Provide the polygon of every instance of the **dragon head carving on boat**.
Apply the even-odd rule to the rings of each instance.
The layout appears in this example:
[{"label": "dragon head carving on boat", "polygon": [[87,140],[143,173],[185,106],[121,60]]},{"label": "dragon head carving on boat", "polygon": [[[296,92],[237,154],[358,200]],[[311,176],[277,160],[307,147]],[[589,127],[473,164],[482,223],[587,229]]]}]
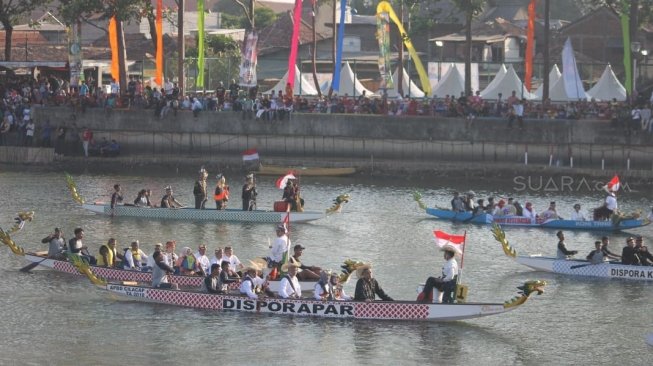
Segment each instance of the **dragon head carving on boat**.
[{"label": "dragon head carving on boat", "polygon": [[352,274],[361,266],[370,264],[358,260],[346,259],[341,267],[342,271],[338,279],[339,279],[340,283],[344,284],[350,279]]},{"label": "dragon head carving on boat", "polygon": [[26,222],[30,222],[33,220],[34,212],[35,211],[25,211],[17,213],[17,217],[14,218],[15,222],[15,224],[6,232],[10,234],[20,231],[24,226]]},{"label": "dragon head carving on boat", "polygon": [[326,210],[326,213],[329,214],[336,212],[340,212],[342,207],[345,203],[348,203],[350,199],[350,195],[345,193],[340,195],[335,198],[333,202],[334,202],[332,206]]},{"label": "dragon head carving on boat", "polygon": [[0,227],[0,241],[6,245],[11,249],[13,253],[20,256],[24,256],[25,254],[24,249],[16,244],[12,239],[8,232],[6,232],[2,229]]},{"label": "dragon head carving on boat", "polygon": [[546,281],[540,280],[532,280],[525,282],[523,286],[518,286],[520,296],[517,296],[510,300],[504,303],[504,308],[515,307],[521,305],[527,301],[532,294],[540,295],[545,292],[543,288],[547,285]]},{"label": "dragon head carving on boat", "polygon": [[89,265],[81,256],[73,254],[68,254],[67,256],[70,262],[81,274],[86,276],[92,283],[99,286],[103,286],[107,284],[106,280],[102,278],[97,277],[92,271]]},{"label": "dragon head carving on boat", "polygon": [[66,173],[65,172],[65,177],[67,185],[71,193],[73,200],[80,204],[84,204],[84,200],[82,196],[78,193],[76,185],[74,180],[70,174]]},{"label": "dragon head carving on boat", "polygon": [[503,250],[506,255],[510,257],[515,258],[517,254],[514,248],[512,248],[506,238],[505,233],[502,229],[498,224],[493,224],[492,231],[494,235],[495,240],[501,243]]},{"label": "dragon head carving on boat", "polygon": [[413,194],[413,198],[417,203],[421,210],[426,210],[427,207],[426,206],[423,202],[421,193],[417,191],[414,191]]}]

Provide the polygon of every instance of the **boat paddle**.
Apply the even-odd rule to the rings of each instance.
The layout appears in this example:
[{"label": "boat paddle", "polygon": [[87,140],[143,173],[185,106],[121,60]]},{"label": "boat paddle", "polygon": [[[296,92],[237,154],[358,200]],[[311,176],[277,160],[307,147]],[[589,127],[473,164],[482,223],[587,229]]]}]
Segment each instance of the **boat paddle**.
[{"label": "boat paddle", "polygon": [[35,262],[32,262],[29,264],[20,269],[19,271],[24,273],[28,273],[33,269],[39,265],[43,262],[49,258],[47,256],[39,261]]},{"label": "boat paddle", "polygon": [[569,268],[571,269],[575,269],[584,267],[592,265],[594,265],[594,263],[585,263],[587,264],[574,265]]}]

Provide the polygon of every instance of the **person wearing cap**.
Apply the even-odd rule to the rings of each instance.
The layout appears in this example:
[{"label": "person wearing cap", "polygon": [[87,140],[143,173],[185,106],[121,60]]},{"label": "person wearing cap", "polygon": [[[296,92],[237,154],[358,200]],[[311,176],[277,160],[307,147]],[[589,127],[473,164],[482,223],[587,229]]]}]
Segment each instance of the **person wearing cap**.
[{"label": "person wearing cap", "polygon": [[626,241],[626,246],[623,248],[621,258],[622,256],[622,264],[627,265],[640,265],[641,263],[638,255],[635,250],[635,242],[633,237],[629,237]]},{"label": "person wearing cap", "polygon": [[464,203],[463,199],[459,196],[459,192],[458,191],[454,191],[453,193],[453,197],[451,201],[451,207],[452,211],[457,212],[464,212]]},{"label": "person wearing cap", "polygon": [[207,191],[207,181],[208,173],[205,168],[201,168],[199,172],[199,179],[195,182],[193,192],[195,199],[195,209],[205,209],[205,205],[208,196]]},{"label": "person wearing cap", "polygon": [[592,263],[593,264],[600,264],[604,262],[606,258],[604,255],[603,251],[601,249],[601,241],[595,241],[595,249],[593,250],[587,255],[586,260]]},{"label": "person wearing cap", "polygon": [[160,207],[163,208],[183,208],[183,205],[177,201],[173,195],[173,191],[171,186],[167,186],[165,189],[165,194],[162,198]]},{"label": "person wearing cap", "polygon": [[572,212],[570,219],[576,221],[587,221],[586,217],[585,216],[581,210],[581,205],[578,203],[577,203],[573,205],[574,212]]},{"label": "person wearing cap", "polygon": [[201,270],[201,272],[205,274],[209,274],[210,272],[210,261],[207,255],[206,254],[206,244],[200,244],[198,247],[198,251],[194,254],[197,261],[197,265],[199,270]]},{"label": "person wearing cap", "polygon": [[601,240],[601,249],[604,255],[604,257],[611,259],[621,259],[621,256],[616,254],[616,253],[611,252],[608,247],[609,245],[609,237],[605,236],[603,236]]},{"label": "person wearing cap", "polygon": [[653,255],[649,251],[647,247],[643,245],[643,236],[637,236],[635,240],[635,253],[639,259],[640,265],[645,266],[649,266],[653,265]]},{"label": "person wearing cap", "polygon": [[274,241],[270,250],[269,260],[270,264],[269,263],[270,268],[277,267],[284,261],[284,257],[289,251],[291,243],[287,235],[285,226],[283,224],[279,224],[276,228],[276,234],[277,236]]},{"label": "person wearing cap", "polygon": [[65,260],[65,255],[64,253],[67,248],[65,240],[62,230],[56,227],[53,232],[46,237],[42,239],[42,243],[48,243],[48,258],[59,260]]},{"label": "person wearing cap", "polygon": [[148,256],[139,248],[139,241],[137,240],[132,242],[130,248],[126,248],[124,255],[124,259],[123,264],[124,269],[133,270],[139,270],[146,265],[148,260]]},{"label": "person wearing cap", "polygon": [[298,244],[293,247],[293,254],[290,258],[290,262],[298,264],[298,272],[297,276],[300,281],[320,280],[320,276],[321,268],[314,266],[307,266],[303,264],[300,260],[301,255],[302,255],[305,248],[299,244]]},{"label": "person wearing cap", "polygon": [[245,182],[242,188],[242,207],[243,211],[251,211],[256,209],[256,201],[257,195],[256,186],[254,180],[254,174],[248,174],[245,178]]},{"label": "person wearing cap", "polygon": [[359,278],[356,284],[354,297],[354,301],[363,301],[368,302],[375,301],[377,295],[384,301],[394,301],[391,297],[386,294],[380,286],[375,278],[373,278],[371,265],[362,265],[357,268],[356,273],[358,278]]},{"label": "person wearing cap", "polygon": [[539,215],[542,219],[545,222],[551,220],[563,219],[558,215],[558,214],[556,210],[556,203],[553,201],[551,201],[549,207]]},{"label": "person wearing cap", "polygon": [[578,251],[574,250],[568,250],[564,241],[565,239],[564,234],[562,231],[558,231],[556,235],[558,237],[559,241],[557,247],[557,258],[560,259],[570,259],[574,255],[578,253]]},{"label": "person wearing cap", "polygon": [[288,298],[296,299],[301,298],[301,287],[299,281],[297,277],[297,273],[299,268],[299,264],[290,262],[283,265],[282,267],[282,271],[287,273],[282,278],[280,282],[280,287],[278,291],[279,298],[290,299]]},{"label": "person wearing cap", "polygon": [[216,204],[216,210],[222,210],[226,208],[226,204],[229,199],[229,187],[226,183],[226,178],[221,173],[216,176],[217,180],[216,186],[214,192],[214,200]]}]

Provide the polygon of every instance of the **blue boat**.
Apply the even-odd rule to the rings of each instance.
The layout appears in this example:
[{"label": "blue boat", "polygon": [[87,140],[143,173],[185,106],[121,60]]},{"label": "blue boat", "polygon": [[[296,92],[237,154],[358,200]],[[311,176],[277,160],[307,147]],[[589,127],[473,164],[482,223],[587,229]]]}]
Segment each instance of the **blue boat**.
[{"label": "blue boat", "polygon": [[645,218],[639,219],[625,219],[621,220],[617,223],[611,220],[601,221],[579,221],[573,220],[553,219],[545,221],[539,218],[533,219],[520,216],[495,216],[485,213],[474,215],[470,212],[456,212],[448,209],[432,208],[425,208],[426,213],[441,219],[457,222],[465,223],[484,224],[498,224],[502,226],[536,227],[563,230],[579,230],[602,231],[618,231],[631,229],[641,227],[650,224],[649,220]]}]

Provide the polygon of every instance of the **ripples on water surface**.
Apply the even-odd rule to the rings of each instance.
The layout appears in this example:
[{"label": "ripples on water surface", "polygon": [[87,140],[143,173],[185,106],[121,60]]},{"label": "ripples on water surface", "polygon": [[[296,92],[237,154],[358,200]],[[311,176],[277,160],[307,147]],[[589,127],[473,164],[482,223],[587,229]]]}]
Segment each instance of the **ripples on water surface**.
[{"label": "ripples on water surface", "polygon": [[[443,262],[441,253],[435,250],[432,234],[434,228],[457,234],[467,230],[468,241],[462,281],[470,286],[470,301],[503,302],[516,294],[516,286],[529,279],[547,279],[547,292],[512,313],[464,322],[424,324],[365,321],[338,321],[232,313],[222,313],[122,301],[118,301],[95,289],[84,279],[42,270],[27,275],[16,270],[26,264],[4,247],[0,252],[0,304],[4,314],[0,327],[0,364],[170,364],[190,363],[263,364],[506,364],[613,364],[636,365],[653,364],[653,349],[645,345],[644,334],[653,331],[652,283],[574,278],[534,272],[507,259],[487,227],[455,224],[430,219],[418,209],[412,198],[413,184],[355,178],[303,179],[301,183],[307,210],[324,210],[339,193],[351,193],[352,200],[341,213],[310,224],[291,225],[291,241],[307,246],[303,257],[305,263],[335,269],[348,257],[374,262],[376,276],[388,294],[399,299],[414,299],[416,284],[439,272]],[[117,238],[122,248],[137,238],[148,255],[156,242],[175,239],[181,247],[207,243],[210,254],[216,246],[234,245],[241,260],[267,254],[268,239],[274,239],[274,225],[143,220],[128,218],[110,218],[86,212],[72,202],[61,174],[30,172],[0,172],[0,225],[7,230],[16,211],[36,210],[36,219],[13,238],[28,250],[47,250],[39,241],[57,226],[62,227],[68,239],[77,225],[85,228],[86,242],[94,251],[111,236]],[[153,188],[153,202],[160,200],[162,187],[172,184],[181,203],[192,204],[193,177],[167,176],[155,177],[86,175],[74,175],[81,193],[89,201],[108,200],[114,182],[122,184],[126,199],[132,200],[141,187]],[[420,189],[428,206],[448,206],[452,186],[463,191],[473,188],[479,197],[511,195],[512,184],[485,187],[462,180],[455,183],[436,182]],[[519,253],[555,254],[554,231],[531,229],[507,229],[508,238]],[[574,202],[583,202],[584,209],[598,205],[601,193],[548,194],[528,197],[539,212],[552,200],[556,200],[562,215],[568,215]],[[620,197],[620,206],[627,211],[650,208],[650,188]],[[586,255],[600,234],[567,232],[568,246]],[[282,193],[273,187],[273,178],[259,178],[259,208],[268,208]],[[628,233],[612,235],[612,250],[619,251]],[[632,231],[653,242],[650,226]],[[235,197],[239,197],[239,179],[231,180]],[[346,290],[353,294],[353,281]],[[527,198],[515,195],[523,204]],[[240,205],[237,198],[230,206]]]}]

